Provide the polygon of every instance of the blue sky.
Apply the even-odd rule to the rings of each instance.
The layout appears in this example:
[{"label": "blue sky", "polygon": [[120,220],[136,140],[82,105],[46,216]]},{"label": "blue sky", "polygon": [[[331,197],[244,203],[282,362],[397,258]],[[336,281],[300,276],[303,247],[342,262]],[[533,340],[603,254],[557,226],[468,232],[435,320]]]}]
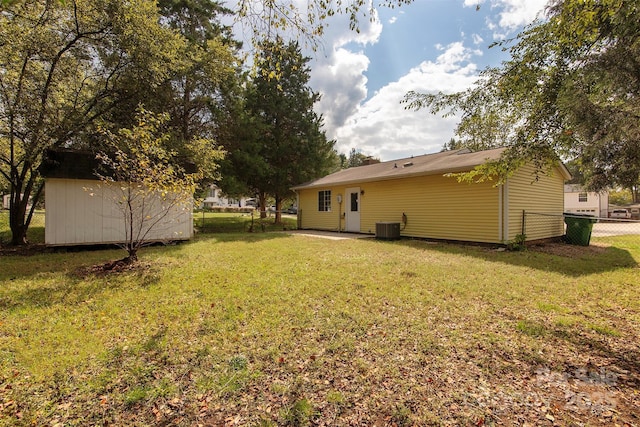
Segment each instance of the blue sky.
[{"label": "blue sky", "polygon": [[379,9],[379,18],[383,25],[383,29],[377,42],[366,47],[363,51],[371,61],[368,69],[365,73],[368,79],[368,87],[375,92],[388,82],[396,80],[418,65],[424,60],[435,59],[441,52],[438,47],[457,41],[462,41],[469,45],[474,45],[485,52],[478,59],[478,64],[483,67],[498,60],[502,56],[499,48],[486,49],[493,40],[486,40],[491,36],[485,28],[486,20],[490,18],[490,7],[464,7],[462,1],[442,0],[419,0],[412,5],[398,9]]},{"label": "blue sky", "polygon": [[412,4],[393,9],[379,8],[376,22],[363,20],[360,33],[350,32],[346,16],[336,16],[330,21],[323,40],[323,49],[311,54],[311,87],[324,96],[315,109],[325,117],[325,129],[329,138],[335,139],[338,152],[348,153],[353,147],[367,154],[390,160],[436,152],[453,136],[457,119],[433,116],[424,111],[406,111],[399,101],[408,91],[431,92],[437,91],[452,92],[470,87],[476,79],[480,71],[488,65],[498,65],[506,56],[499,48],[487,49],[495,41],[515,36],[543,10],[546,0],[415,0]]}]

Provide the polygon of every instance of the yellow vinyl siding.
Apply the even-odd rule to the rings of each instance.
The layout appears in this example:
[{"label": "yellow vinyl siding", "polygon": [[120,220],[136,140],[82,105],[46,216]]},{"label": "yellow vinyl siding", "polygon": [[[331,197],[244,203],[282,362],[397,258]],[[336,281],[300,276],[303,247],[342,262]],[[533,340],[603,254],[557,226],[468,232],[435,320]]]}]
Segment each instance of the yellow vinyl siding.
[{"label": "yellow vinyl siding", "polygon": [[[494,243],[499,243],[500,222],[499,217],[499,189],[491,183],[471,184],[458,183],[456,179],[437,175],[361,183],[348,186],[358,187],[364,192],[360,199],[360,232],[374,234],[376,222],[402,222],[402,213],[406,214],[407,220],[406,226],[401,232],[403,236]],[[338,230],[338,223],[344,231],[344,220],[342,216],[345,206],[345,200],[340,207],[337,202],[337,195],[341,194],[345,199],[346,186],[306,189],[299,190],[299,207],[301,211],[301,228],[308,228],[328,230]],[[332,190],[332,212],[318,212],[318,191]]]},{"label": "yellow vinyl siding", "polygon": [[[458,172],[470,166],[468,156],[479,162],[481,156],[490,156],[483,160],[498,159],[501,149],[477,153],[459,152],[447,154],[438,153],[417,158],[417,163],[388,162],[340,171],[298,189],[301,228],[336,230],[345,230],[344,210],[347,204],[345,190],[358,187],[360,193],[360,232],[374,234],[378,222],[401,222],[401,236],[504,244],[514,240],[523,230],[523,211],[545,214],[527,219],[525,232],[528,241],[560,236],[565,232],[562,217],[564,201],[564,180],[571,177],[561,163],[547,175],[541,174],[536,181],[534,166],[529,165],[522,167],[503,185],[497,185],[493,182],[475,183],[459,183],[456,179],[444,176],[442,171],[454,170]],[[332,191],[332,212],[318,212],[318,191]],[[344,199],[341,205],[336,202],[339,194]],[[407,224],[403,225],[403,213]]]},{"label": "yellow vinyl siding", "polygon": [[[344,230],[344,218],[341,216],[344,211],[344,200],[341,207],[337,200],[337,195],[341,194],[344,199],[345,187],[326,187],[328,188],[307,189],[299,192],[298,208],[300,217],[300,227],[304,229],[313,229],[338,231],[340,226],[340,230]],[[331,190],[331,211],[318,211],[318,192]]]},{"label": "yellow vinyl siding", "polygon": [[361,184],[361,188],[366,193],[362,196],[361,232],[375,233],[375,223],[388,221],[401,222],[403,212],[406,216],[408,222],[400,234],[405,236],[440,239],[483,242],[497,242],[499,233],[498,204],[499,194],[497,188],[493,188],[491,184],[459,184],[456,179],[439,175],[432,175],[389,181],[383,181]]},{"label": "yellow vinyl siding", "polygon": [[[536,182],[534,166],[527,165],[519,169],[508,181],[508,232],[507,241],[512,240],[522,232],[523,211],[555,215],[561,215],[564,207],[564,178],[555,167],[547,174],[541,174]],[[564,232],[564,223],[561,216],[541,216],[529,215],[527,219],[525,231],[527,241],[562,236]]]}]

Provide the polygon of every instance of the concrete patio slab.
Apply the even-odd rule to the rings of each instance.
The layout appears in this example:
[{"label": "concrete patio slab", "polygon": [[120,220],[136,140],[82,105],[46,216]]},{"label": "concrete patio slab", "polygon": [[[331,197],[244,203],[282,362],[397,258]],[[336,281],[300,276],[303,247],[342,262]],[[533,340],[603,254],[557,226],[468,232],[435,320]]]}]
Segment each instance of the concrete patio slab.
[{"label": "concrete patio slab", "polygon": [[309,237],[313,237],[334,240],[347,240],[354,239],[375,238],[375,236],[370,234],[351,233],[343,232],[320,231],[318,230],[293,230],[288,233],[293,235]]}]

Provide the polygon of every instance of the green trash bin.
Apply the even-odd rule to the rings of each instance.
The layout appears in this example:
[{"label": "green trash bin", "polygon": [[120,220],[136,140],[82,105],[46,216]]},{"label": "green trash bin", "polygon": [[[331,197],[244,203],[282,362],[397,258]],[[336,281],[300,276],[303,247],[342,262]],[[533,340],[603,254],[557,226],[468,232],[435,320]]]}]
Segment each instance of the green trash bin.
[{"label": "green trash bin", "polygon": [[569,213],[565,213],[564,217],[564,221],[566,224],[566,238],[568,243],[576,245],[589,246],[593,225],[598,219],[589,215]]}]

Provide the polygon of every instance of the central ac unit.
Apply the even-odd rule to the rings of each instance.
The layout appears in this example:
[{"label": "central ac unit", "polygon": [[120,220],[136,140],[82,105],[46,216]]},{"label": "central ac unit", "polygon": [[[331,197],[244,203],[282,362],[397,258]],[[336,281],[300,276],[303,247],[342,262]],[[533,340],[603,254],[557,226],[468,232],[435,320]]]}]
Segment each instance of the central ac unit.
[{"label": "central ac unit", "polygon": [[400,222],[377,222],[376,225],[376,238],[379,239],[391,240],[395,240],[400,238]]}]

